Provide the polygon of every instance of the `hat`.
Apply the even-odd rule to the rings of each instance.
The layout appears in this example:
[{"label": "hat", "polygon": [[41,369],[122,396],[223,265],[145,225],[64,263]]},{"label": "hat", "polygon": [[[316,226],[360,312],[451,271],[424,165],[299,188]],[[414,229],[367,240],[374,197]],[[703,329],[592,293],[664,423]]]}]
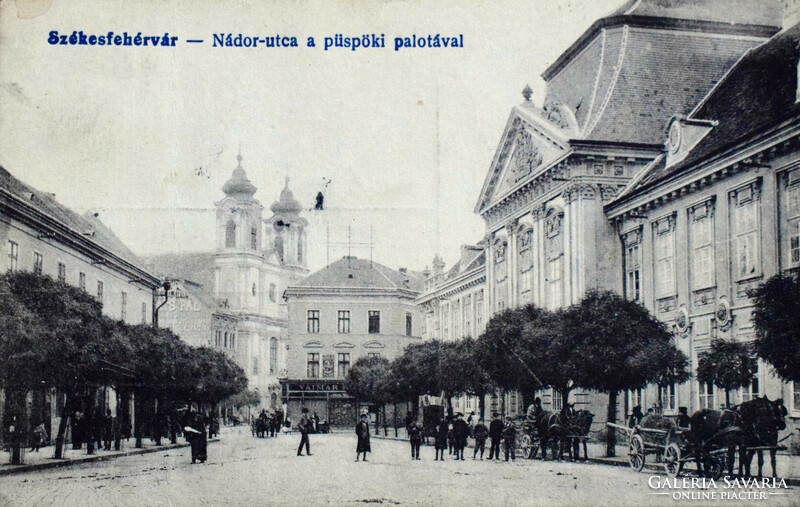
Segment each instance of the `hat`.
[{"label": "hat", "polygon": [[302,412],[304,413],[308,413],[309,412],[308,408],[304,408],[306,407],[302,408]]},{"label": "hat", "polygon": [[366,413],[362,413],[360,417],[363,418],[367,418],[367,414]]}]

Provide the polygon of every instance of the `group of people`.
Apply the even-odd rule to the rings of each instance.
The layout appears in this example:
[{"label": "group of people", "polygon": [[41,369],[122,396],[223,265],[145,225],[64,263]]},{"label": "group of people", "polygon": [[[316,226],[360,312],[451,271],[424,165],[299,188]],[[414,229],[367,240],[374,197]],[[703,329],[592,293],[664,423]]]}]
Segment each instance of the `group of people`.
[{"label": "group of people", "polygon": [[82,412],[76,412],[71,421],[71,429],[73,449],[81,449],[84,443],[96,443],[96,448],[110,451],[112,442],[115,442],[120,439],[130,437],[130,427],[123,427],[118,418],[113,416],[110,409],[107,409],[105,414],[97,413],[90,424]]},{"label": "group of people", "polygon": [[[511,417],[507,417],[504,422],[498,413],[493,413],[491,422],[487,428],[483,418],[473,425],[474,413],[470,414],[465,421],[463,413],[457,413],[451,418],[444,417],[435,427],[435,461],[445,461],[445,451],[456,460],[465,460],[464,451],[467,447],[469,438],[474,438],[473,460],[478,459],[483,460],[484,456],[486,441],[490,440],[489,460],[500,460],[501,443],[505,443],[505,460],[515,460],[516,426]],[[407,427],[407,431],[411,447],[411,454],[412,460],[420,460],[419,452],[424,436],[424,430],[417,418],[412,417]]]},{"label": "group of people", "polygon": [[281,410],[268,412],[264,409],[262,409],[257,418],[253,422],[253,432],[255,436],[261,436],[274,437],[279,434],[283,423],[283,413]]}]

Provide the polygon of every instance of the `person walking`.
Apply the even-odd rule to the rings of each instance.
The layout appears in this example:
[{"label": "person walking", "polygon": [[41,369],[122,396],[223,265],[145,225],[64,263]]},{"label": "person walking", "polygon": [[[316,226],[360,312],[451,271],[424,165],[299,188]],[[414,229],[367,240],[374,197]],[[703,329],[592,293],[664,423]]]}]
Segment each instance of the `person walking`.
[{"label": "person walking", "polygon": [[407,430],[411,447],[411,456],[412,460],[420,460],[419,453],[422,441],[422,428],[419,424],[417,418],[412,418],[412,421],[407,426]]},{"label": "person walking", "polygon": [[46,429],[45,428],[44,423],[41,423],[34,428],[31,437],[31,451],[39,452],[40,447],[42,446],[47,437]]},{"label": "person walking", "polygon": [[464,448],[466,447],[469,434],[469,426],[463,418],[463,413],[456,413],[456,419],[453,424],[453,437],[455,460],[464,460]]},{"label": "person walking", "polygon": [[441,460],[444,461],[444,451],[448,449],[448,423],[446,418],[443,418],[440,422],[437,427],[437,431],[435,441],[436,458],[435,461],[438,461],[441,453]]},{"label": "person walking", "polygon": [[307,456],[313,456],[310,452],[310,445],[309,441],[308,434],[310,427],[310,421],[308,415],[308,409],[303,407],[302,412],[300,420],[298,424],[298,428],[301,433],[301,440],[297,452],[297,456],[303,456],[302,451],[304,445],[305,447]]},{"label": "person walking", "polygon": [[489,460],[493,459],[498,460],[500,459],[500,445],[503,433],[503,423],[499,418],[499,414],[495,412],[492,415],[492,420],[489,427],[489,436],[491,440],[490,449]]},{"label": "person walking", "polygon": [[473,433],[475,441],[475,446],[473,456],[473,461],[475,458],[480,450],[480,459],[483,460],[484,453],[486,440],[489,435],[489,430],[484,423],[484,419],[480,419],[476,425],[474,426]]},{"label": "person walking", "polygon": [[194,413],[189,413],[187,417],[187,423],[183,428],[185,438],[189,441],[191,448],[191,453],[192,465],[197,461],[204,463],[207,459],[207,438],[203,416],[198,412]]},{"label": "person walking", "polygon": [[515,461],[516,430],[516,426],[510,416],[506,418],[506,423],[503,432],[503,437],[505,448],[505,461],[509,461],[509,453],[512,461]]},{"label": "person walking", "polygon": [[363,461],[367,461],[366,453],[371,452],[370,439],[370,435],[367,414],[361,414],[360,421],[356,426],[355,431],[358,438],[357,445],[357,453],[355,461],[359,462],[359,455],[363,452]]}]

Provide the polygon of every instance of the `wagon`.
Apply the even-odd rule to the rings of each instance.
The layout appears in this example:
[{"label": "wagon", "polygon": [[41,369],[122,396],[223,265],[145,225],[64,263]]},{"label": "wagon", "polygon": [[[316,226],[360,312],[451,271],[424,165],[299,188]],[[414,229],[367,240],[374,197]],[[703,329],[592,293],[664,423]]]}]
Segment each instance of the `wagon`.
[{"label": "wagon", "polygon": [[[526,419],[522,418],[514,421],[516,427],[515,450],[516,455],[523,458],[533,459],[539,451],[539,435],[534,423]],[[501,453],[505,454],[505,438],[501,442]]]},{"label": "wagon", "polygon": [[612,423],[606,423],[611,428],[619,430],[627,434],[629,441],[629,450],[628,455],[630,467],[639,472],[645,467],[648,455],[654,456],[656,461],[660,462],[668,476],[673,477],[679,476],[686,462],[696,461],[699,455],[707,474],[715,479],[719,479],[723,472],[727,447],[718,445],[723,436],[742,432],[741,428],[735,427],[729,427],[718,433],[702,445],[698,452],[692,444],[690,430],[675,427],[667,429],[643,427],[637,424],[632,428]]}]

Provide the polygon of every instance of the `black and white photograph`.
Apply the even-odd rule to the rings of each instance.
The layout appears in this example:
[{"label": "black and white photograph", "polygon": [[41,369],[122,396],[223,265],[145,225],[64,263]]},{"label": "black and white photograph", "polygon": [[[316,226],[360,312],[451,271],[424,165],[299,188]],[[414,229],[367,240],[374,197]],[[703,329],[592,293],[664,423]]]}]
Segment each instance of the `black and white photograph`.
[{"label": "black and white photograph", "polygon": [[77,506],[546,506],[800,505],[800,0],[127,0],[0,0],[0,507]]}]

